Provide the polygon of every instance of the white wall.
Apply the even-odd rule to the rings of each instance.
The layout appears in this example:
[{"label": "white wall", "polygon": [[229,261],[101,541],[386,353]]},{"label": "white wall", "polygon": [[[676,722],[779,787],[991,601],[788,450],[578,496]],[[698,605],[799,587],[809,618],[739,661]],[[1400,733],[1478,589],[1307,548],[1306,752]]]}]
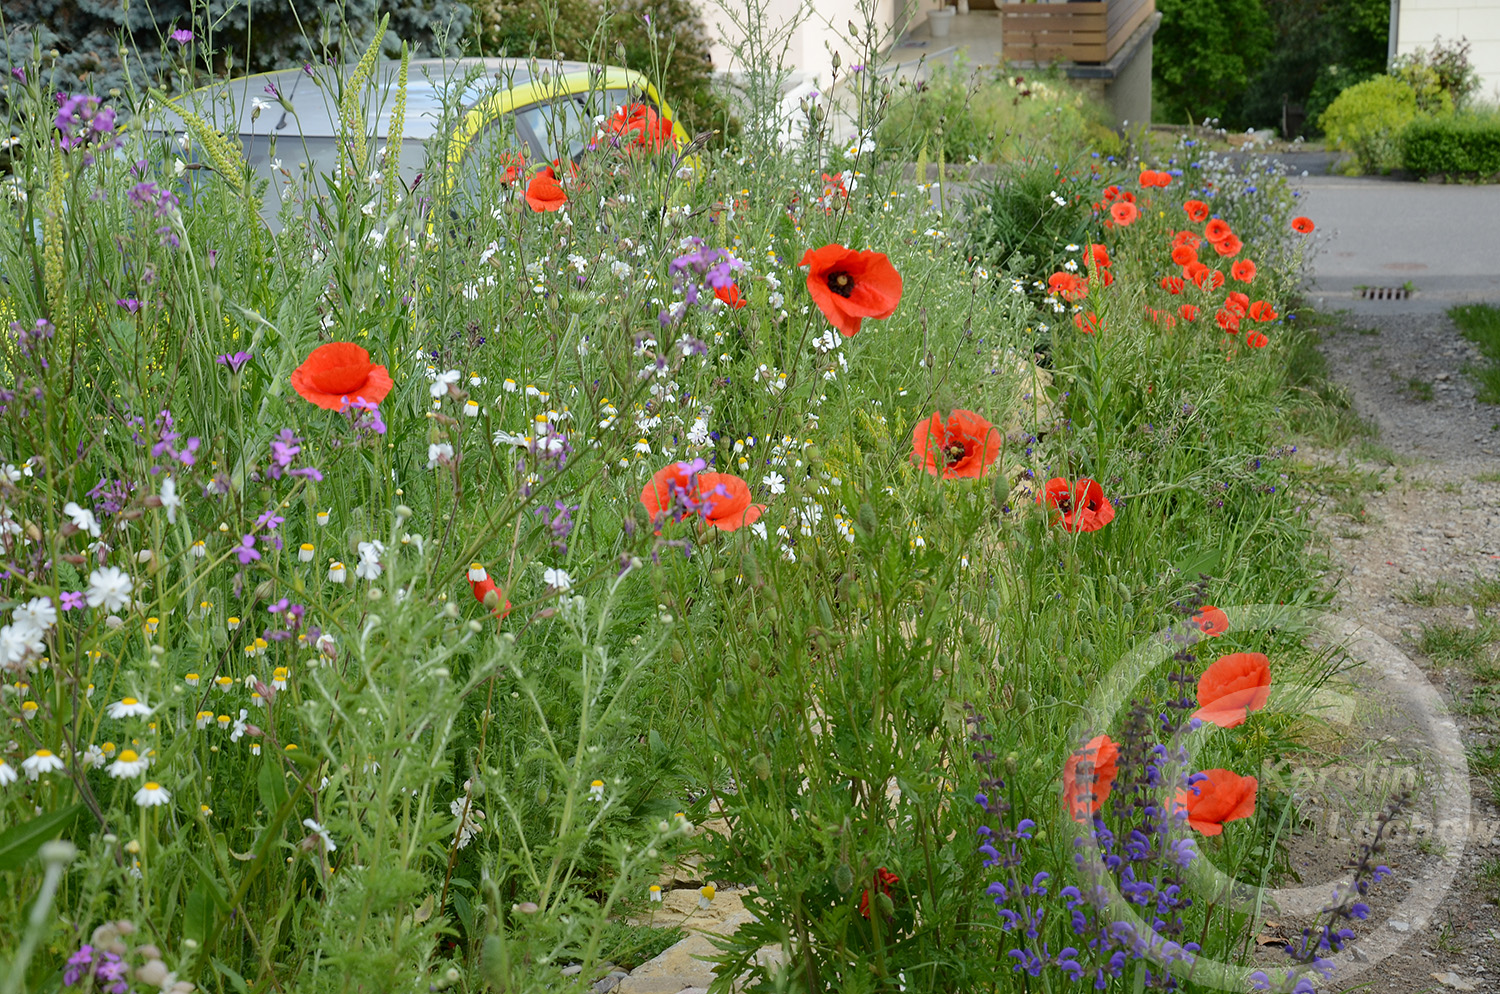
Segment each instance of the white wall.
[{"label": "white wall", "polygon": [[[771,29],[802,17],[791,38],[787,54],[787,67],[802,75],[810,84],[814,77],[819,85],[826,85],[831,79],[831,50],[840,52],[843,70],[863,60],[856,53],[863,48],[862,40],[848,39],[847,25],[851,20],[863,27],[864,15],[857,0],[761,0],[765,5],[765,20]],[[899,10],[920,7],[922,11],[936,4],[928,0],[874,0],[876,21],[886,33],[891,30]],[[738,10],[742,0],[700,0],[705,22],[723,34],[731,36],[735,29],[719,8],[719,2]],[[718,40],[710,47],[715,71],[734,73],[744,68],[733,63],[730,37]],[[897,39],[891,36],[884,41],[883,48],[893,45]],[[919,13],[917,17],[919,23],[926,13]]]},{"label": "white wall", "polygon": [[1482,78],[1481,98],[1493,102],[1500,98],[1500,0],[1400,0],[1398,54],[1408,54],[1420,47],[1430,48],[1437,37],[1446,42],[1467,38],[1471,46],[1470,59]]}]

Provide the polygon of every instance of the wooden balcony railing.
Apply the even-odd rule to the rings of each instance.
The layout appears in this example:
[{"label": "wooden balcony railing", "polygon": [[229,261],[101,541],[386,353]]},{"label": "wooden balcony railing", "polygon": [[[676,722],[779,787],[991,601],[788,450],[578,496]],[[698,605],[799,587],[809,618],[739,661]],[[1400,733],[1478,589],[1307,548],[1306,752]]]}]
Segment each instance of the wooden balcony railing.
[{"label": "wooden balcony railing", "polygon": [[1155,12],[1155,0],[1096,0],[1092,2],[1058,3],[1034,3],[1000,2],[998,7],[1002,23],[1002,44],[1004,57],[1011,61],[1101,63],[1108,62],[1132,35]]}]

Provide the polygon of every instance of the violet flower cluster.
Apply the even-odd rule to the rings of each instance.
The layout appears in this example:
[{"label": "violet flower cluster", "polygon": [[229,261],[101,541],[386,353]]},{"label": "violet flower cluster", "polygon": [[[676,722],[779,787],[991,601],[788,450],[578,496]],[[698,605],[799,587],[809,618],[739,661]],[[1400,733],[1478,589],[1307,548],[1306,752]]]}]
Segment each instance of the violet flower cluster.
[{"label": "violet flower cluster", "polygon": [[703,238],[692,236],[683,241],[682,247],[689,250],[673,259],[669,264],[668,270],[676,286],[683,294],[682,306],[662,310],[659,320],[663,326],[672,324],[687,307],[697,305],[706,306],[709,299],[701,299],[705,290],[710,298],[720,289],[726,290],[734,284],[734,273],[745,264],[726,250],[707,248]]},{"label": "violet flower cluster", "polygon": [[[116,122],[114,109],[103,105],[98,97],[86,94],[67,95],[56,93],[59,108],[53,122],[60,134],[59,143],[64,151],[93,145],[105,150],[112,146]],[[91,165],[93,161],[92,155],[85,155],[84,165]]]},{"label": "violet flower cluster", "polygon": [[[1183,832],[1185,814],[1158,800],[1177,780],[1186,785],[1186,749],[1171,751],[1156,740],[1157,727],[1169,735],[1174,726],[1165,714],[1153,721],[1149,711],[1138,705],[1132,712],[1119,755],[1120,785],[1115,788],[1112,807],[1123,828],[1118,836],[1096,811],[1075,840],[1075,863],[1080,883],[1063,887],[1051,896],[1045,871],[1018,880],[1018,869],[1023,862],[1018,841],[1031,838],[1032,822],[1022,819],[1013,829],[1006,824],[1007,803],[994,799],[1004,784],[996,778],[983,781],[986,791],[975,798],[987,817],[978,830],[985,868],[999,868],[1002,876],[986,889],[996,906],[1001,929],[1010,936],[1005,954],[1015,961],[1011,969],[1036,978],[1049,968],[1101,991],[1139,962],[1145,989],[1178,990],[1175,964],[1191,965],[1199,944],[1182,941],[1184,911],[1193,903],[1183,892],[1182,873],[1197,854]],[[1043,932],[1048,910],[1058,910],[1078,942],[1053,951]],[[983,719],[970,707],[971,741],[979,745],[973,756],[986,771],[995,760],[979,727]],[[1126,902],[1145,929],[1117,911],[1120,900]]]}]

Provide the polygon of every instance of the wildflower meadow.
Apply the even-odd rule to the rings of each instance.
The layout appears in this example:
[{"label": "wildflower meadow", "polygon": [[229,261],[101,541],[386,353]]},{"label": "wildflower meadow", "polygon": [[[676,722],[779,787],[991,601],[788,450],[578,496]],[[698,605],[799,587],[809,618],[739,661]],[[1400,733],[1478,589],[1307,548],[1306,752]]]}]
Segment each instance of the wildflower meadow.
[{"label": "wildflower meadow", "polygon": [[[446,138],[432,139],[419,183],[395,168],[408,74],[307,66],[343,125],[336,157],[315,166],[292,132],[277,139],[268,182],[221,123],[140,80],[116,95],[53,92],[47,52],[12,71],[0,266],[4,385],[1,395],[0,991],[581,991],[660,950],[733,887],[753,916],[718,942],[716,991],[1319,990],[1384,869],[1367,849],[1317,928],[1271,960],[1250,943],[1256,910],[1237,895],[1289,871],[1278,841],[1297,806],[1268,768],[1307,728],[1297,706],[1338,664],[1303,638],[1324,592],[1293,449],[1317,412],[1290,375],[1302,265],[1315,231],[1279,175],[1233,165],[1184,142],[1159,162],[1055,139],[1047,122],[1073,112],[1065,95],[1007,140],[994,185],[911,177],[880,143],[923,148],[922,134],[896,134],[906,87],[878,72],[880,38],[850,25],[867,58],[804,108],[793,132],[774,116],[775,67],[745,80],[737,135],[681,134],[643,102],[577,121],[579,156],[543,162],[520,140],[462,183],[445,183]],[[477,67],[448,90],[441,112],[456,120],[465,88],[499,83]],[[691,867],[687,912],[668,910],[674,868]],[[1120,663],[1152,657],[1119,686]]]}]

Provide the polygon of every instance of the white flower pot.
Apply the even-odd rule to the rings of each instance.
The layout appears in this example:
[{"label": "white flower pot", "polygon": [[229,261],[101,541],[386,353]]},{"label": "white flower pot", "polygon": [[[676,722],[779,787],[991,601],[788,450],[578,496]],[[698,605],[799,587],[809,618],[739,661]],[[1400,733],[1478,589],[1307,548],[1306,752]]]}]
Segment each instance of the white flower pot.
[{"label": "white flower pot", "polygon": [[950,33],[955,16],[955,10],[950,7],[943,7],[929,11],[928,23],[931,36],[937,38],[948,37]]}]

